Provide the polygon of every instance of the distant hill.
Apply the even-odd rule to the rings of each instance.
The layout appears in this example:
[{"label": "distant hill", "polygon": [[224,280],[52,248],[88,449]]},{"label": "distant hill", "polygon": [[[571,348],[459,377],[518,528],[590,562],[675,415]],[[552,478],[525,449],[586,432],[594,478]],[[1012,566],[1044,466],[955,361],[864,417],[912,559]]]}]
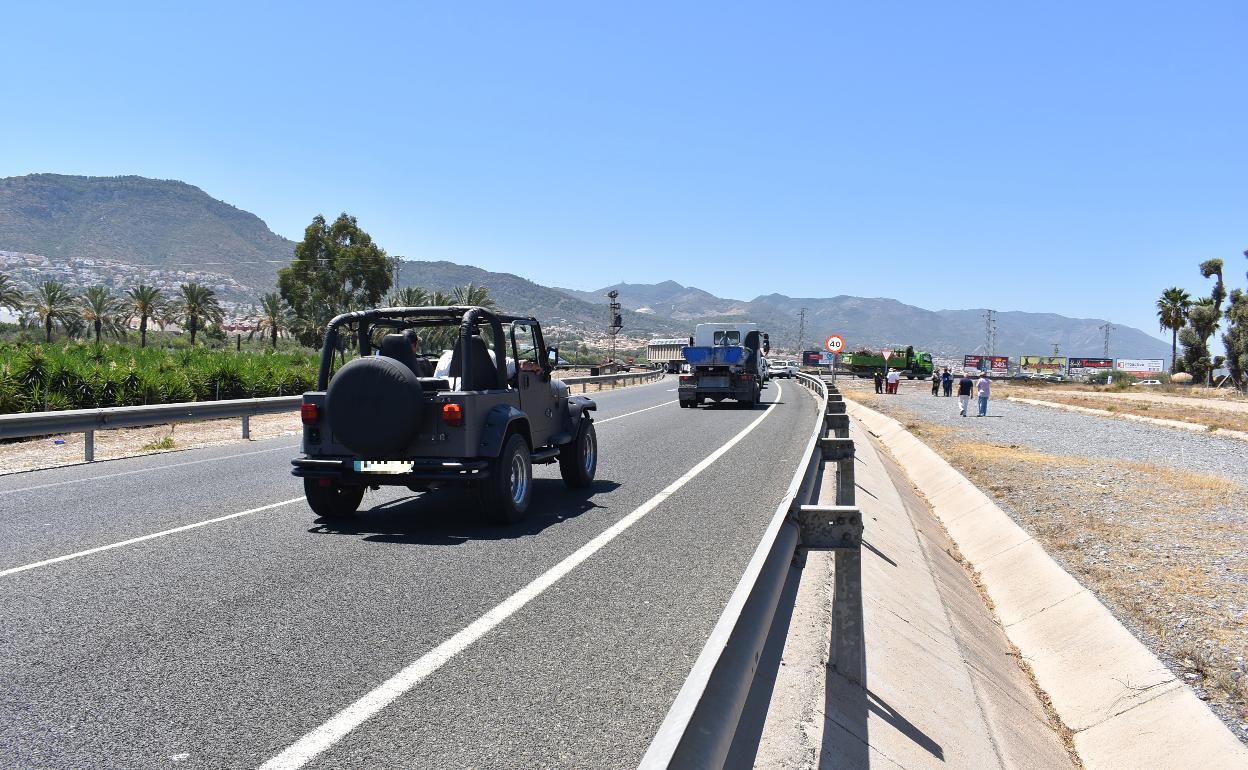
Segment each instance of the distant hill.
[{"label": "distant hill", "polygon": [[0,179],[0,250],[40,255],[55,261],[73,258],[112,260],[129,264],[189,271],[198,270],[227,275],[260,293],[274,286],[277,269],[291,261],[295,244],[273,233],[260,218],[209,196],[197,187],[178,181],[150,179],[136,176],[96,177],[36,174]]},{"label": "distant hill", "polygon": [[[830,333],[842,334],[851,348],[912,344],[942,356],[985,353],[983,309],[932,311],[888,299],[845,296],[826,298],[796,298],[779,294],[763,295],[749,301],[720,298],[699,289],[667,281],[657,284],[619,284],[593,292],[562,291],[573,296],[599,296],[611,289],[617,289],[624,307],[659,309],[692,327],[693,322],[749,318],[768,327],[776,344],[792,350],[796,345],[800,310],[807,307],[805,347],[817,347]],[[1051,354],[1055,342],[1067,356],[1099,356],[1103,353],[1102,319],[1076,319],[1054,314],[998,310],[996,353],[1013,356]],[[1111,355],[1126,357],[1169,358],[1169,345],[1135,328],[1119,325],[1111,338]],[[688,312],[678,315],[672,310],[686,299]]]},{"label": "distant hill", "polygon": [[[398,287],[417,286],[431,290],[447,291],[471,283],[487,286],[501,309],[519,314],[531,314],[548,324],[554,324],[566,329],[581,329],[594,332],[604,332],[607,324],[608,301],[602,293],[580,297],[561,290],[549,288],[513,274],[492,272],[480,268],[443,261],[427,261],[405,260],[399,269]],[[663,316],[625,310],[623,336],[633,338],[672,333],[689,325]]]}]

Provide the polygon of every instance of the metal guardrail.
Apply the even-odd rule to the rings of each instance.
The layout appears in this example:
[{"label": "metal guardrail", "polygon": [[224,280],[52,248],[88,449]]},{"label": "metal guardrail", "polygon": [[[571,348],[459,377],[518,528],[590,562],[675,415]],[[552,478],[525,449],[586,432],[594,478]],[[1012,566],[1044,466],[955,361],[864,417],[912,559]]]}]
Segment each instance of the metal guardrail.
[{"label": "metal guardrail", "polygon": [[[814,392],[819,402],[819,418],[807,440],[804,464],[796,471],[785,496],[696,662],[641,761],[640,768],[655,770],[673,768],[722,768],[731,747],[791,566],[802,566],[806,548],[835,549],[836,561],[833,614],[832,663],[838,671],[858,681],[865,681],[865,658],[863,654],[860,553],[863,517],[853,503],[853,447],[844,403],[834,384],[800,373],[797,381]],[[835,505],[820,504],[825,463],[836,462]]]},{"label": "metal guardrail", "polygon": [[249,417],[257,415],[297,411],[302,401],[302,395],[247,399],[239,399],[154,405],[23,413],[0,415],[0,439],[23,438],[64,433],[85,433],[85,461],[94,461],[94,431],[218,419],[242,418],[242,438],[249,438]]},{"label": "metal guardrail", "polygon": [[598,384],[597,390],[602,390],[604,384],[609,384],[613,390],[618,383],[634,380],[639,382],[661,379],[665,374],[664,370],[659,369],[637,372],[621,373],[609,375],[563,378],[558,378],[571,387],[579,384],[582,388],[581,393],[586,392],[589,384]]},{"label": "metal guardrail", "polygon": [[[298,411],[303,395],[137,406],[22,413],[0,415],[0,440],[69,433],[85,433],[85,461],[94,461],[94,431],[101,430],[140,427],[165,424],[220,419],[241,418],[241,438],[250,438],[249,417],[257,415]],[[569,386],[580,384],[584,393],[589,384],[597,384],[600,391],[606,383],[613,388],[619,383],[631,380],[645,381],[662,378],[663,370],[648,370],[642,372],[563,379]]]}]

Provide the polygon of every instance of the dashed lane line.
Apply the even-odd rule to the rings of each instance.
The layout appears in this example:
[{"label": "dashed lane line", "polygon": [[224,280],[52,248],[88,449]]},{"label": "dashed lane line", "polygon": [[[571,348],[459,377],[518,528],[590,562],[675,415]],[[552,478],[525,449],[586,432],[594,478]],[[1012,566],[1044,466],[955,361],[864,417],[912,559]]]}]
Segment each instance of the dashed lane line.
[{"label": "dashed lane line", "polygon": [[[626,516],[492,609],[310,732],[262,765],[260,770],[296,770],[315,758],[499,625],[646,515],[700,474],[747,436],[772,413],[776,402],[770,402],[765,412],[687,472]],[[782,391],[777,383],[777,402]]]}]

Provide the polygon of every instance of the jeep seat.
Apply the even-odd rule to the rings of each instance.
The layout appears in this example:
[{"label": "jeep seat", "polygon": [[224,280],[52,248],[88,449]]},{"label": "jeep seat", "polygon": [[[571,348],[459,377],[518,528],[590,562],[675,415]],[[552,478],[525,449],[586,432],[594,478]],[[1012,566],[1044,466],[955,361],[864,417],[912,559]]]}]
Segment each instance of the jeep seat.
[{"label": "jeep seat", "polygon": [[417,359],[407,339],[401,334],[388,334],[381,340],[380,355],[394,359],[405,365],[418,376],[422,376],[417,367]]},{"label": "jeep seat", "polygon": [[465,382],[463,375],[462,347],[457,341],[453,350],[448,372],[448,376],[459,383],[458,390],[482,390],[499,388],[497,366],[484,339],[478,335],[472,335],[468,340],[469,362],[468,371],[469,377]]}]

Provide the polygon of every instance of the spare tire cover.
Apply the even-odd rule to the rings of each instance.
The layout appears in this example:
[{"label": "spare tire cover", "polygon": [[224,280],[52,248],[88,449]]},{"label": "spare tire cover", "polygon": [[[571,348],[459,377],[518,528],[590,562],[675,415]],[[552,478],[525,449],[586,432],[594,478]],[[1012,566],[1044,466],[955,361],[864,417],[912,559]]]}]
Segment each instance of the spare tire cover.
[{"label": "spare tire cover", "polygon": [[326,396],[326,409],[329,426],[335,439],[366,459],[384,459],[395,456],[408,446],[417,432],[423,406],[422,389],[416,375],[408,366],[388,357],[367,357],[350,361],[332,377]]}]

